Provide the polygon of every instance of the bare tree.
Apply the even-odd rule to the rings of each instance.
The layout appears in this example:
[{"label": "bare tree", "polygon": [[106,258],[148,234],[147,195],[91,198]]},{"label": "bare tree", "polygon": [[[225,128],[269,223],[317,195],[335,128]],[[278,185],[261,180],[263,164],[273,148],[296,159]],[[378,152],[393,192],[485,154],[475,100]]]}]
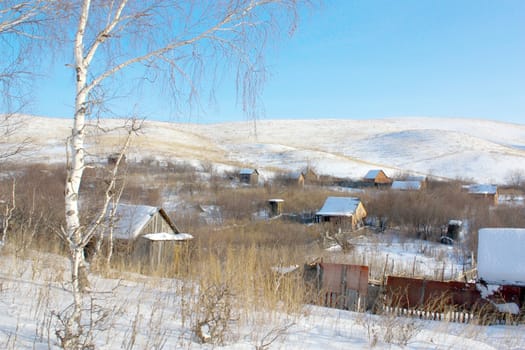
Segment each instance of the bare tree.
[{"label": "bare tree", "polygon": [[[80,283],[80,272],[84,264],[83,249],[91,237],[81,223],[81,213],[79,205],[82,176],[85,166],[86,149],[85,140],[89,120],[103,105],[103,98],[122,89],[123,85],[115,85],[125,73],[132,76],[141,75],[146,80],[156,80],[159,75],[163,76],[173,99],[180,104],[193,101],[202,89],[209,87],[207,82],[214,79],[214,72],[226,65],[235,67],[237,87],[244,111],[249,113],[256,104],[260,86],[264,79],[263,49],[268,45],[271,34],[278,34],[284,23],[289,24],[288,31],[292,33],[295,27],[296,9],[300,0],[269,0],[175,1],[163,0],[150,1],[126,0],[83,0],[62,3],[61,10],[69,20],[68,24],[75,25],[75,36],[71,39],[74,61],[70,66],[75,70],[75,108],[72,133],[68,140],[68,157],[65,190],[65,208],[66,226],[62,236],[69,244],[72,268],[73,310],[71,316],[65,324],[66,329],[61,343],[67,348],[80,348],[82,335],[81,317],[82,309],[82,287]],[[210,80],[203,80],[204,73],[211,73]]]}]

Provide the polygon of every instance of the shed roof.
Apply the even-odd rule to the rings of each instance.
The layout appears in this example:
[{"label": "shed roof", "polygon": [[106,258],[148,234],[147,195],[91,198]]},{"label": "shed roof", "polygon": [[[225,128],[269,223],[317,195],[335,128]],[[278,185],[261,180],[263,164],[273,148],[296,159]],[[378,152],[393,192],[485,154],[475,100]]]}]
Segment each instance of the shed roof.
[{"label": "shed roof", "polygon": [[391,188],[395,190],[420,190],[422,186],[421,182],[419,181],[404,181],[397,180],[393,181],[392,186]]},{"label": "shed roof", "polygon": [[372,170],[369,170],[366,174],[364,178],[367,179],[375,179],[382,170],[380,169],[376,169]]},{"label": "shed roof", "polygon": [[496,194],[497,192],[497,187],[496,185],[486,184],[476,184],[472,185],[468,185],[468,192],[472,194]]},{"label": "shed roof", "polygon": [[358,207],[361,202],[359,198],[355,197],[327,197],[323,206],[316,214],[320,216],[351,216],[355,214]]},{"label": "shed roof", "polygon": [[258,173],[256,169],[244,168],[240,170],[239,174],[244,175],[250,175],[254,173],[258,174]]},{"label": "shed roof", "polygon": [[153,241],[185,241],[190,240],[194,238],[191,234],[185,233],[178,233],[176,234],[163,232],[161,233],[154,233],[143,235],[144,238]]},{"label": "shed roof", "polygon": [[[138,205],[119,203],[115,210],[113,228],[114,228],[113,235],[115,239],[134,239],[138,237],[142,231],[144,227],[155,214],[159,213],[173,230],[174,232],[178,232],[177,228],[162,208],[144,205]],[[110,206],[107,213],[107,221],[108,219],[112,209]]]}]

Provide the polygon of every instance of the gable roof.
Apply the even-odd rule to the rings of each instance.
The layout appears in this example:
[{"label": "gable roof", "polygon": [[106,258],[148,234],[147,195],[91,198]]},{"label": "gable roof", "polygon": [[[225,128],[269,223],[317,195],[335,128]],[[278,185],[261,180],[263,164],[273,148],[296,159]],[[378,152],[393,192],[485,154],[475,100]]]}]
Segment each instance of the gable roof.
[{"label": "gable roof", "polygon": [[406,181],[395,180],[392,184],[391,188],[395,190],[420,190],[422,186],[421,182],[419,181]]},{"label": "gable roof", "polygon": [[323,206],[316,214],[320,216],[351,216],[355,214],[358,207],[361,202],[359,198],[355,197],[327,197]]},{"label": "gable roof", "polygon": [[486,184],[473,184],[475,185],[470,185],[466,188],[468,188],[468,193],[473,194],[496,194],[497,192],[497,187],[496,185]]},{"label": "gable roof", "polygon": [[[175,225],[162,208],[144,205],[136,205],[119,203],[116,208],[113,220],[114,229],[113,234],[114,238],[119,239],[125,239],[129,240],[137,238],[148,223],[155,214],[159,213],[172,229],[176,233],[180,232]],[[107,219],[109,222],[109,216],[111,212],[112,208],[108,208]]]},{"label": "gable roof", "polygon": [[382,170],[380,169],[375,169],[373,170],[369,170],[365,176],[363,177],[366,179],[375,179],[379,174]]}]

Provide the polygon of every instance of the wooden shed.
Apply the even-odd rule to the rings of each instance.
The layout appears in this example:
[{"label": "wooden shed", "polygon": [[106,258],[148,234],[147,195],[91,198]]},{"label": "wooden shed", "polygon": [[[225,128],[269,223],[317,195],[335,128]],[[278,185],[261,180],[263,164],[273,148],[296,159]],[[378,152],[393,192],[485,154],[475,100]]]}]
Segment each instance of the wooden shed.
[{"label": "wooden shed", "polygon": [[368,184],[378,187],[381,187],[390,186],[392,182],[392,179],[388,177],[384,171],[380,169],[375,169],[367,172],[368,173],[364,176],[363,181]]},{"label": "wooden shed", "polygon": [[239,181],[246,184],[257,185],[258,183],[259,172],[255,169],[245,168],[240,170],[239,175]]},{"label": "wooden shed", "polygon": [[281,215],[283,212],[283,206],[284,200],[282,199],[269,199],[268,202],[270,209],[270,216],[273,217]]},{"label": "wooden shed", "polygon": [[367,214],[365,209],[360,199],[355,197],[327,197],[323,206],[316,214],[316,220],[320,223],[330,223],[342,227],[349,227],[352,229],[359,227],[363,224],[363,221]]},{"label": "wooden shed", "polygon": [[474,184],[472,185],[468,185],[464,187],[467,191],[470,196],[477,199],[485,201],[491,205],[498,205],[498,189],[496,185],[488,184]]},{"label": "wooden shed", "polygon": [[106,220],[100,229],[106,239],[112,236],[115,256],[125,259],[130,259],[135,262],[150,264],[157,266],[162,263],[170,263],[173,259],[177,245],[190,240],[193,238],[190,234],[180,232],[176,225],[162,208],[144,205],[136,205],[119,203],[114,209],[109,207]]}]

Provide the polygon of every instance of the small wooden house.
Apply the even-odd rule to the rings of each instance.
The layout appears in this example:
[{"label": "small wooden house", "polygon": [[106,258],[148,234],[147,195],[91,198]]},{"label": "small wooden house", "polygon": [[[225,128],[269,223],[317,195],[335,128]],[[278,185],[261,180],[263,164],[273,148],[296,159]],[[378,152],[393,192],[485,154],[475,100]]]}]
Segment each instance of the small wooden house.
[{"label": "small wooden house", "polygon": [[470,196],[477,199],[486,201],[489,205],[498,205],[498,190],[496,185],[486,184],[475,184],[473,185],[468,185],[464,187],[467,191]]},{"label": "small wooden house", "polygon": [[360,199],[355,197],[327,197],[323,206],[316,214],[316,220],[320,223],[331,223],[340,226],[349,227],[352,229],[359,227],[363,224],[363,221],[367,214],[365,209]]},{"label": "small wooden house", "polygon": [[283,212],[283,206],[284,200],[282,199],[269,199],[268,202],[270,209],[270,216],[273,217],[281,215]]},{"label": "small wooden house", "polygon": [[162,263],[169,263],[173,258],[178,244],[191,240],[193,237],[186,233],[181,233],[174,223],[162,208],[144,205],[136,205],[119,203],[116,207],[108,209],[105,222],[100,228],[103,234],[106,239],[111,236],[113,240],[114,254],[124,259],[132,259],[132,261],[148,264],[153,267],[157,266]]},{"label": "small wooden house", "polygon": [[314,170],[314,169],[310,167],[306,167],[301,173],[302,173],[305,183],[313,183],[317,182],[319,178],[317,174]]},{"label": "small wooden house", "polygon": [[254,169],[245,168],[240,170],[239,175],[239,181],[246,184],[257,185],[258,183],[259,172],[255,169]]},{"label": "small wooden house", "polygon": [[392,182],[392,179],[387,176],[383,170],[379,169],[374,169],[376,170],[371,170],[367,172],[363,179],[364,182],[370,185],[376,186],[377,187],[381,187],[390,186]]},{"label": "small wooden house", "polygon": [[302,172],[290,172],[292,173],[285,174],[284,177],[284,181],[285,185],[289,186],[304,187],[305,182],[305,178]]}]

